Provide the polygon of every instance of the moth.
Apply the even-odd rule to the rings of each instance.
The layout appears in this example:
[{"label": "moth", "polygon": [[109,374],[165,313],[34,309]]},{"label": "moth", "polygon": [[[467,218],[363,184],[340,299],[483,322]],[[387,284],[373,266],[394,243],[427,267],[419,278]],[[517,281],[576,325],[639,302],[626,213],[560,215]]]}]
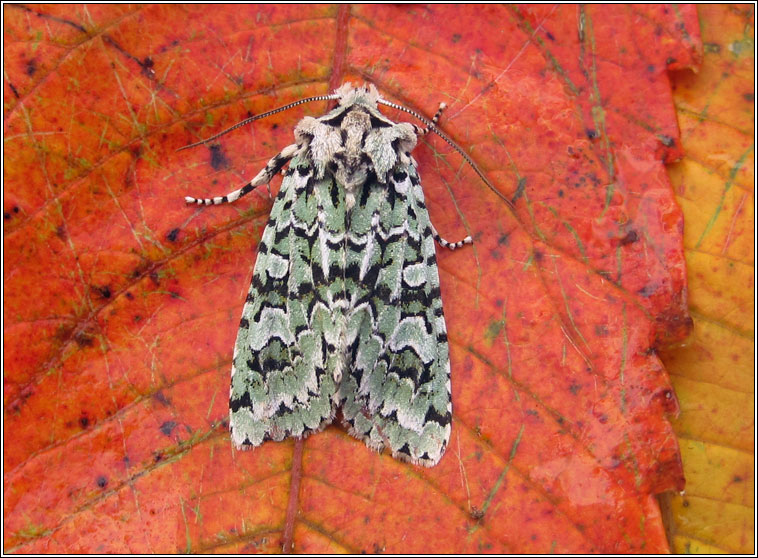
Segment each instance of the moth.
[{"label": "moth", "polygon": [[[233,444],[242,449],[258,446],[265,441],[307,436],[333,422],[339,409],[348,432],[376,451],[389,448],[394,458],[429,467],[439,463],[450,437],[452,413],[449,350],[434,242],[453,250],[472,242],[470,235],[458,242],[449,242],[440,237],[429,219],[415,159],[410,155],[419,138],[432,129],[456,148],[484,180],[471,158],[435,126],[444,104],[431,121],[408,108],[384,100],[373,85],[354,87],[347,82],[332,94],[307,98],[248,119],[211,138],[186,147],[197,146],[249,122],[309,101],[337,100],[337,106],[322,117],[304,117],[294,129],[295,143],[284,148],[244,187],[219,198],[185,198],[189,204],[208,205],[232,202],[269,181],[288,164],[258,249],[252,282],[245,302],[233,356],[230,399],[230,427]],[[395,123],[378,110],[379,103],[408,112],[426,124],[425,129],[407,122]]]}]

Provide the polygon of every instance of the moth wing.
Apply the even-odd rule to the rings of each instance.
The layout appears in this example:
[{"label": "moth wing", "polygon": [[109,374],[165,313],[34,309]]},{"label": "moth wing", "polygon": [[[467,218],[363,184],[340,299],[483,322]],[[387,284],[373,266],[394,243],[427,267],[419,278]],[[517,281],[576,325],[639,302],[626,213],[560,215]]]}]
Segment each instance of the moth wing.
[{"label": "moth wing", "polygon": [[[285,176],[260,243],[251,286],[244,307],[233,358],[230,400],[230,426],[233,443],[239,448],[256,446],[267,440],[279,441],[289,436],[301,437],[322,428],[334,418],[337,386],[334,370],[339,366],[327,345],[335,336],[336,326],[328,295],[330,289],[340,289],[340,284],[334,284],[328,277],[335,258],[328,248],[328,218],[339,219],[339,209],[332,204],[332,181],[315,179],[312,168],[303,160],[295,158]],[[341,230],[338,223],[333,229]]]},{"label": "moth wing", "polygon": [[343,402],[343,419],[352,434],[376,450],[389,445],[394,457],[426,466],[434,466],[443,454],[450,436],[452,412],[450,385],[449,349],[440,293],[438,271],[431,225],[417,174],[413,165],[391,173],[388,184],[365,184],[366,191],[353,209],[350,226],[346,273],[347,291],[353,293],[352,312],[348,318],[349,372],[340,385],[340,398]]}]

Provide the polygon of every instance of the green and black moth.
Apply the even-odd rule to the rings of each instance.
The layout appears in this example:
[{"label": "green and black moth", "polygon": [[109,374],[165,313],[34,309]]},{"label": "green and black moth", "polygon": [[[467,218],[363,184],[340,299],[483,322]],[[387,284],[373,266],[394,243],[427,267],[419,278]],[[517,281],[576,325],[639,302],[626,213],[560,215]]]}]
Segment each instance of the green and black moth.
[{"label": "green and black moth", "polygon": [[[444,104],[431,121],[409,109],[382,99],[373,85],[354,87],[347,82],[332,94],[307,98],[253,117],[201,143],[205,143],[249,122],[309,101],[338,100],[338,106],[320,118],[304,117],[294,129],[295,143],[284,148],[245,187],[221,197],[201,199],[186,197],[188,204],[208,205],[232,202],[269,181],[289,163],[260,243],[251,285],[244,306],[233,356],[230,402],[230,438],[238,449],[258,446],[265,441],[307,436],[331,423],[339,411],[348,432],[378,452],[387,446],[395,458],[426,466],[438,464],[450,437],[452,413],[449,350],[434,242],[452,250],[472,242],[470,236],[454,244],[439,237],[429,218],[415,159],[410,155],[419,137],[432,130],[456,148],[484,179],[469,157],[435,126]],[[378,110],[379,103],[410,113],[426,125],[393,122]]]}]

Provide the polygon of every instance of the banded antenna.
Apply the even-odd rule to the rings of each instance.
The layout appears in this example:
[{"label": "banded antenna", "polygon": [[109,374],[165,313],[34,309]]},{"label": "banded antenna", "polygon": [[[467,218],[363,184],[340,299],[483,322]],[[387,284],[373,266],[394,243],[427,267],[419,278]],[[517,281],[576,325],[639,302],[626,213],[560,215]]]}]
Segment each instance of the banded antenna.
[{"label": "banded antenna", "polygon": [[269,116],[289,109],[302,104],[315,101],[334,100],[339,99],[339,95],[334,94],[315,96],[302,99],[264,113],[253,116],[241,121],[230,127],[208,138],[202,140],[182,147],[176,150],[177,152],[187,149],[193,148],[210,142],[232,131],[248,124],[252,122]]}]

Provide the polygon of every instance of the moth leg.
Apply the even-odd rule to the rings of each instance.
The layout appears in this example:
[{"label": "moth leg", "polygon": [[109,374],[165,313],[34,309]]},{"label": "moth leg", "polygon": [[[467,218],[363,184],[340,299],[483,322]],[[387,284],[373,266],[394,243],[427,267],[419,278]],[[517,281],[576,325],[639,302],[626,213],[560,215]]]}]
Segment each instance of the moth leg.
[{"label": "moth leg", "polygon": [[[441,246],[449,249],[454,250],[468,244],[472,244],[473,242],[472,238],[468,236],[461,240],[456,242],[450,242],[440,236],[432,223],[430,223],[433,237]],[[431,122],[436,125],[442,113],[447,107],[446,103],[441,102],[438,109],[432,119]],[[413,125],[418,136],[420,138],[427,134],[431,129],[429,126],[421,128],[415,124]]]},{"label": "moth leg", "polygon": [[[441,102],[437,111],[431,120],[434,125],[436,125],[442,113],[447,107],[446,103]],[[431,129],[430,127],[421,128],[413,123],[416,132],[419,138],[427,134]]]},{"label": "moth leg", "polygon": [[467,244],[472,244],[473,240],[471,236],[467,236],[463,239],[456,242],[452,242],[448,241],[440,236],[437,231],[433,224],[430,221],[430,225],[433,238],[437,241],[438,244],[444,248],[450,249],[451,251],[462,247]]},{"label": "moth leg", "polygon": [[298,144],[293,144],[284,148],[279,154],[275,155],[259,173],[247,184],[241,188],[223,196],[211,198],[197,198],[186,196],[185,201],[190,204],[194,203],[198,205],[215,205],[233,202],[250,192],[257,187],[264,184],[268,184],[272,179],[297,152],[299,148]]}]

